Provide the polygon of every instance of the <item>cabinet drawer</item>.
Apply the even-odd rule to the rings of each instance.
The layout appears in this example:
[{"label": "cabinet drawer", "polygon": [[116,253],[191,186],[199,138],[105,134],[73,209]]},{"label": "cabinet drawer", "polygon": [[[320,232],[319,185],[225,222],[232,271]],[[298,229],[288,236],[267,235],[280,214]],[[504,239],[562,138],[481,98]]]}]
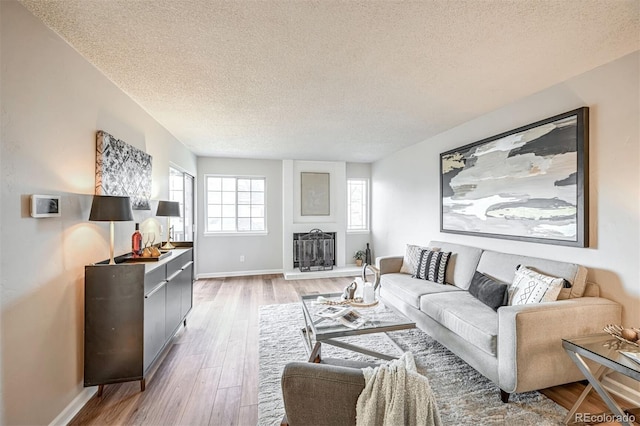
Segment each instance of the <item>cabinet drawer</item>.
[{"label": "cabinet drawer", "polygon": [[175,273],[179,271],[192,260],[192,256],[193,250],[189,250],[184,252],[178,256],[167,263],[166,268],[167,266],[166,276],[169,277],[173,276]]},{"label": "cabinet drawer", "polygon": [[144,283],[144,293],[146,294],[155,288],[155,287],[166,279],[166,265],[162,265],[145,274]]}]

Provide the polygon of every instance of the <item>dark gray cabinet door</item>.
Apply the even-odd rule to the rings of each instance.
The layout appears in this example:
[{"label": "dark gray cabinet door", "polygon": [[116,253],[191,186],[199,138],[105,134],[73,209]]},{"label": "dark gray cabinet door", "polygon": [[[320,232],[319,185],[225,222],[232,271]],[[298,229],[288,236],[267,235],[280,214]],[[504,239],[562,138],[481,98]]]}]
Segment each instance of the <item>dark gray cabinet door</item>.
[{"label": "dark gray cabinet door", "polygon": [[182,319],[181,314],[181,294],[180,277],[181,271],[179,270],[167,279],[166,290],[165,339],[172,337],[179,325]]},{"label": "dark gray cabinet door", "polygon": [[184,318],[191,309],[192,305],[193,274],[193,262],[191,261],[186,265],[184,266],[181,275],[180,273],[181,296],[181,317]]},{"label": "dark gray cabinet door", "polygon": [[166,292],[166,281],[162,280],[154,289],[145,295],[144,304],[144,371],[146,372],[162,348],[166,340],[165,330]]}]

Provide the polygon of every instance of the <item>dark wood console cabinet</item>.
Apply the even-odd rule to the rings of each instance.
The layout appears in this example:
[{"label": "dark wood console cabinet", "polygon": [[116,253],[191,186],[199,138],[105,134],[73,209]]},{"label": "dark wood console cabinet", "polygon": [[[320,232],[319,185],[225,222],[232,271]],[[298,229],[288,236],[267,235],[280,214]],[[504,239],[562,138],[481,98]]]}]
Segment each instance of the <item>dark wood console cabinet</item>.
[{"label": "dark wood console cabinet", "polygon": [[171,255],[156,262],[123,263],[114,265],[96,264],[85,267],[85,316],[84,339],[84,387],[99,385],[99,394],[102,394],[103,385],[129,381],[140,380],[142,391],[145,387],[145,377],[154,363],[182,324],[186,325],[186,317],[192,306],[194,268],[192,248],[178,248],[171,251]]}]

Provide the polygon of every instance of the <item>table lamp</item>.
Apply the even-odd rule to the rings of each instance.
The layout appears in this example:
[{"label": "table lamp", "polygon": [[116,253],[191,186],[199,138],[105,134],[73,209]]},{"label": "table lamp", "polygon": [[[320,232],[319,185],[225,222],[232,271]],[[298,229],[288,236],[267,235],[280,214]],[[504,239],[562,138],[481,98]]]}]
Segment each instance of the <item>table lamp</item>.
[{"label": "table lamp", "polygon": [[129,196],[112,196],[94,195],[89,218],[90,221],[110,221],[110,265],[115,264],[114,257],[114,221],[133,221],[133,218]]},{"label": "table lamp", "polygon": [[164,246],[161,247],[161,249],[166,250],[174,249],[175,247],[170,241],[171,236],[170,225],[170,217],[180,217],[180,209],[179,202],[175,201],[164,201],[160,200],[158,204],[156,215],[157,216],[167,217],[167,240]]}]

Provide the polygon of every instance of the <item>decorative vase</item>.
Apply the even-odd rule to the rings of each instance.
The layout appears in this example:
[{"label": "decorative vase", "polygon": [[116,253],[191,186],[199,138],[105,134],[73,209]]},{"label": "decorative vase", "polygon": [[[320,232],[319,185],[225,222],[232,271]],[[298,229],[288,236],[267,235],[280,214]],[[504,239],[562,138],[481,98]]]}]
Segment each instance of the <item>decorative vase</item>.
[{"label": "decorative vase", "polygon": [[369,243],[366,244],[365,257],[365,263],[370,264],[372,264],[371,253],[370,246],[369,248]]}]

